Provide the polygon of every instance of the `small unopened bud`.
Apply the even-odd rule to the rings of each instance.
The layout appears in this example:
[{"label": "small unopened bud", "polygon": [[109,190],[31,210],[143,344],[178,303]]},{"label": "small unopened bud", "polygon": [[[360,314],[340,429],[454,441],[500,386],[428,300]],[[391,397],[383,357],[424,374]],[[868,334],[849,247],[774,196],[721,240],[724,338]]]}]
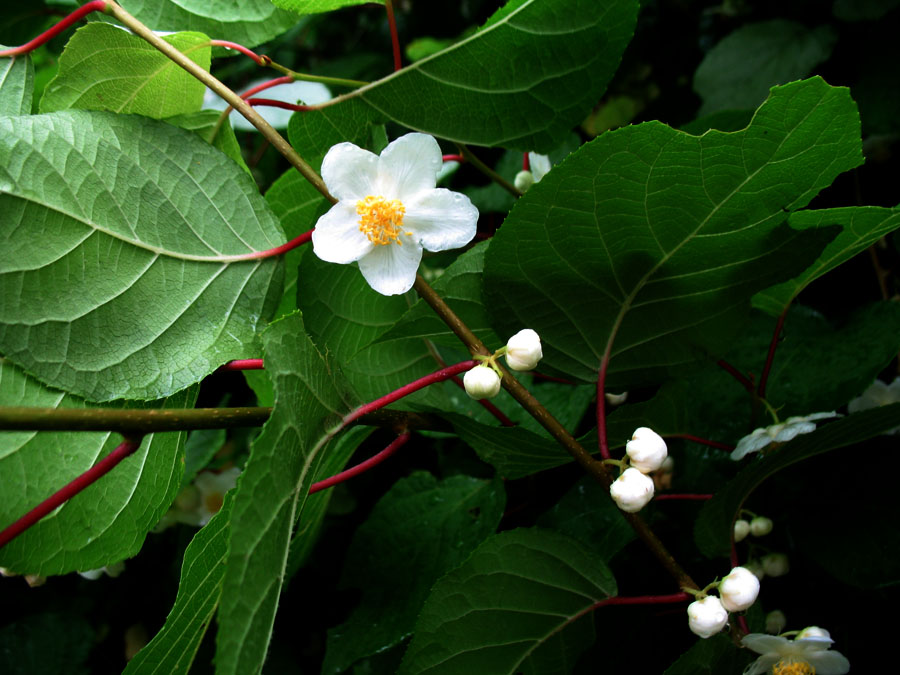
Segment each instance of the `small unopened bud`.
[{"label": "small unopened bud", "polygon": [[610,494],[620,509],[626,512],[633,513],[642,509],[652,498],[654,494],[654,484],[652,479],[634,468],[627,468],[612,484],[610,488]]},{"label": "small unopened bud", "polygon": [[751,520],[749,524],[750,528],[750,533],[755,537],[765,536],[773,530],[773,521],[767,517],[757,516]]},{"label": "small unopened bud", "polygon": [[516,189],[523,193],[529,189],[533,185],[535,181],[533,173],[528,170],[522,170],[517,173],[514,179],[514,185]]},{"label": "small unopened bud", "polygon": [[741,541],[747,537],[751,530],[751,527],[749,522],[743,519],[738,519],[734,524],[734,540],[736,543]]},{"label": "small unopened bud", "polygon": [[537,333],[531,329],[523,329],[509,339],[505,356],[507,364],[511,369],[518,371],[526,371],[534,369],[542,357],[541,341]]},{"label": "small unopened bud", "polygon": [[767,576],[775,577],[782,576],[788,573],[790,569],[790,565],[788,555],[781,553],[771,553],[766,555],[760,560],[764,571]]},{"label": "small unopened bud", "polygon": [[714,596],[708,596],[702,599],[692,602],[687,609],[690,630],[700,637],[705,639],[720,632],[727,623],[728,615],[726,610],[718,598]]},{"label": "small unopened bud", "polygon": [[766,615],[765,620],[765,631],[770,634],[776,635],[782,632],[787,624],[787,620],[785,614],[780,610],[773,610]]},{"label": "small unopened bud", "polygon": [[723,605],[728,611],[735,612],[746,610],[754,603],[758,595],[760,587],[760,581],[751,571],[743,567],[736,567],[718,584],[718,592]]},{"label": "small unopened bud", "polygon": [[762,580],[766,575],[762,565],[760,561],[756,559],[750,559],[744,563],[743,567],[748,570],[752,572],[757,579]]},{"label": "small unopened bud", "polygon": [[605,398],[607,402],[612,406],[617,406],[621,405],[627,401],[628,395],[628,391],[625,391],[620,394],[605,393]]},{"label": "small unopened bud", "polygon": [[667,448],[663,439],[652,430],[646,427],[642,427],[635,430],[631,440],[626,443],[626,452],[630,459],[630,465],[644,473],[649,473],[658,469],[667,457]]},{"label": "small unopened bud", "polygon": [[487,366],[480,365],[472,368],[466,372],[463,379],[466,392],[471,398],[476,399],[492,398],[499,393],[501,386],[500,378],[494,370]]},{"label": "small unopened bud", "polygon": [[812,639],[832,641],[829,631],[825,629],[815,626],[809,626],[800,631],[795,638],[796,640],[805,639]]}]

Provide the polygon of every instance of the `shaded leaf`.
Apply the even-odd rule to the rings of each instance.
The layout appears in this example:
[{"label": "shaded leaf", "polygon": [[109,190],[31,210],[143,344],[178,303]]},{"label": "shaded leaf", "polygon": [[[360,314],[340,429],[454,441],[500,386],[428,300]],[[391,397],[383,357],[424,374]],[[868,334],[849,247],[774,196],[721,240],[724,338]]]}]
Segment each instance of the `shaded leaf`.
[{"label": "shaded leaf", "polygon": [[185,388],[230,359],[259,357],[256,329],[272,313],[281,281],[281,265],[275,258],[228,263],[225,256],[265,250],[284,243],[283,233],[249,176],[194,134],[145,118],[84,111],[64,112],[0,120],[0,229],[7,255],[0,266],[0,351],[45,382],[93,400],[157,398]]},{"label": "shaded leaf", "polygon": [[272,0],[273,4],[283,9],[292,11],[301,14],[305,14],[326,12],[348,6],[370,3],[384,4],[384,0]]},{"label": "shaded leaf", "polygon": [[[13,58],[3,58],[0,62],[0,115],[27,115],[31,113],[34,84],[34,68],[30,56],[23,55]],[[0,45],[0,49],[4,49],[6,45]]]},{"label": "shaded leaf", "polygon": [[[139,551],[147,533],[161,518],[177,494],[182,476],[184,432],[147,435],[137,451],[109,473],[0,549],[0,565],[22,574],[52,575],[99,568],[133,556]],[[4,432],[0,453],[0,529],[4,528],[94,465],[122,442],[122,437],[111,432]],[[75,408],[93,407],[73,395],[45,387],[5,359],[0,359],[0,405]],[[192,408],[197,392],[191,388],[165,400],[142,404],[134,401],[109,404],[113,407],[146,408]]]},{"label": "shaded leaf", "polygon": [[775,89],[746,131],[731,133],[709,131],[698,138],[653,122],[609,132],[583,146],[520,198],[485,255],[485,302],[489,304],[497,333],[511,333],[523,324],[535,329],[544,339],[544,364],[590,382],[594,380],[605,351],[610,350],[609,388],[625,388],[659,382],[671,371],[703,358],[703,349],[722,354],[739,331],[752,295],[808,266],[834,232],[796,233],[783,224],[786,212],[803,206],[839,173],[860,163],[858,116],[847,89],[832,88],[818,78]]},{"label": "shaded leaf", "polygon": [[744,667],[754,659],[756,655],[748,654],[748,650],[737,648],[726,635],[720,634],[707,639],[698,639],[694,645],[683,654],[665,671],[664,675],[718,675],[722,673],[741,673]]},{"label": "shaded leaf", "polygon": [[86,664],[95,634],[94,629],[83,616],[68,613],[46,612],[17,619],[0,630],[0,668],[5,675],[33,675],[37,673],[66,673],[70,675],[85,675],[91,672]]},{"label": "shaded leaf", "polygon": [[[73,108],[139,114],[157,119],[200,111],[206,86],[143,39],[111,24],[100,22],[91,22],[77,30],[60,56],[58,74],[47,84],[40,102],[40,109],[43,113]],[[200,33],[181,32],[161,38],[207,71],[210,67],[211,51],[208,37]]]},{"label": "shaded leaf", "polygon": [[486,540],[467,561],[435,584],[419,618],[413,640],[403,660],[400,673],[459,673],[466,672],[515,673],[526,667],[529,659],[561,631],[588,613],[596,603],[616,594],[616,584],[606,566],[575,540],[549,530],[523,529],[501,533]]}]

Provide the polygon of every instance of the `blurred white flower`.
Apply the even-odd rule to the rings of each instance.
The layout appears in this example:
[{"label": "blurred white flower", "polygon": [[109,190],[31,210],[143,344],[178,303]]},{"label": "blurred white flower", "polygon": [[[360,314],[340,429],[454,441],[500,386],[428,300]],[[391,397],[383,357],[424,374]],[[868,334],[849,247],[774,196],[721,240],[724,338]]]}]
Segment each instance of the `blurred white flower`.
[{"label": "blurred white flower", "polygon": [[[886,384],[880,380],[876,379],[861,395],[851,400],[848,405],[848,411],[852,413],[900,402],[900,377],[896,377],[890,385]],[[894,435],[900,433],[900,425],[884,433]]]},{"label": "blurred white flower", "polygon": [[771,532],[773,528],[773,521],[767,517],[761,516],[757,516],[751,520],[749,524],[750,532],[754,537],[764,536]]},{"label": "blurred white flower", "polygon": [[372,288],[383,295],[403,294],[412,287],[424,250],[441,251],[462,247],[475,236],[479,211],[466,196],[435,186],[437,174],[442,164],[441,149],[433,137],[418,133],[410,133],[395,140],[378,156],[351,143],[340,143],[331,148],[322,162],[322,177],[329,190],[339,201],[318,220],[312,238],[315,254],[324,261],[342,264],[358,262],[361,273]]},{"label": "blurred white flower", "polygon": [[529,189],[533,184],[538,182],[552,169],[552,164],[548,156],[539,154],[532,152],[528,152],[528,159],[529,169],[524,169],[516,174],[514,181],[514,185],[516,189],[523,193]]},{"label": "blurred white flower", "polygon": [[743,519],[737,519],[734,524],[734,539],[735,543],[739,542],[746,538],[750,531],[750,523]]},{"label": "blurred white flower", "polygon": [[719,598],[712,596],[706,596],[705,598],[692,602],[687,609],[690,630],[702,638],[706,639],[719,632],[726,626],[728,615]]},{"label": "blurred white flower", "polygon": [[785,614],[780,610],[776,609],[768,613],[765,618],[765,629],[768,634],[777,634],[782,632],[786,626],[787,620]]},{"label": "blurred white flower", "polygon": [[[744,636],[742,644],[761,656],[744,671],[744,675],[761,675],[767,673],[795,673],[799,675],[806,673],[818,675],[843,675],[849,671],[850,667],[849,661],[839,652],[831,651],[830,647],[833,642],[830,637],[811,635],[794,639],[757,633]],[[799,667],[788,670],[792,664]],[[805,671],[803,665],[809,666]],[[828,631],[823,631],[826,636]]]},{"label": "blurred white flower", "polygon": [[761,559],[761,563],[766,576],[775,577],[782,576],[788,573],[790,569],[790,562],[788,556],[782,553],[771,553],[766,555]]},{"label": "blurred white flower", "polygon": [[799,435],[809,433],[815,430],[816,426],[815,421],[841,416],[834,411],[810,414],[806,416],[793,416],[783,422],[763,428],[757,428],[750,434],[741,438],[731,455],[731,459],[736,461],[742,459],[747,455],[761,450],[774,442],[783,443],[791,440]]},{"label": "blurred white flower", "polygon": [[125,565],[124,560],[101,568],[79,572],[78,575],[89,580],[97,580],[104,574],[112,578],[118,577],[125,570]]},{"label": "blurred white flower", "polygon": [[[282,84],[260,92],[254,97],[271,99],[294,104],[315,105],[329,101],[332,97],[328,88],[320,83],[295,81],[290,83]],[[270,106],[259,106],[254,108],[270,125],[277,129],[286,129],[290,119],[295,112]],[[203,101],[203,109],[225,110],[228,104],[210,89],[206,89]],[[244,131],[255,131],[255,127],[236,111],[231,111],[229,119],[234,129]],[[248,84],[244,89],[248,90],[266,82],[268,79],[259,79]]]}]

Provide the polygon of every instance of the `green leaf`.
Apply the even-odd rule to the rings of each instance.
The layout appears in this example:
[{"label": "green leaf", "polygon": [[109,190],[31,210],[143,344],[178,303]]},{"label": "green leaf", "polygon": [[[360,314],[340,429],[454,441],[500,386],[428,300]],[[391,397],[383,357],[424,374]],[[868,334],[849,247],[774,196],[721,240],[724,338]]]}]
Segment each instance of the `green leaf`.
[{"label": "green leaf", "polygon": [[621,389],[661,381],[669,371],[703,358],[703,349],[721,354],[739,332],[751,295],[797,273],[818,255],[831,232],[795,232],[782,225],[788,211],[802,207],[838,174],[860,163],[858,115],[847,89],[833,88],[818,78],[775,89],[746,130],[730,134],[711,130],[697,138],[653,122],[609,132],[582,147],[522,196],[494,238],[485,257],[485,294],[498,334],[510,334],[525,324],[537,331],[545,343],[543,364],[592,382],[608,349],[611,359],[607,386]]},{"label": "green leaf", "polygon": [[[177,494],[182,476],[184,432],[147,435],[134,455],[1,549],[0,565],[21,574],[53,575],[99,568],[133,556],[139,551],[147,533],[160,519]],[[0,529],[4,528],[94,465],[122,442],[122,438],[111,432],[4,432],[0,455]],[[4,359],[0,359],[0,406],[23,406],[77,408],[93,407],[75,396],[47,388]],[[166,400],[144,404],[133,402],[110,404],[114,407],[143,408],[192,408],[197,392],[191,388]]]},{"label": "green leaf", "polygon": [[556,634],[590,611],[596,603],[616,594],[616,584],[608,568],[579,543],[563,535],[548,530],[528,529],[505,532],[487,539],[466,562],[436,583],[420,615],[413,640],[403,660],[400,673],[405,674],[480,672],[498,674],[530,671],[529,657],[553,640]]},{"label": "green leaf", "polygon": [[813,230],[831,225],[839,225],[844,229],[824,250],[815,262],[798,276],[755,295],[753,299],[754,306],[776,316],[781,314],[797,295],[813,281],[853,257],[884,236],[900,227],[900,208],[860,207],[846,207],[833,209],[802,211],[790,215],[789,223],[796,230]]},{"label": "green leaf", "polygon": [[802,435],[749,464],[731,481],[719,491],[704,505],[695,524],[694,535],[700,551],[709,557],[728,556],[733,523],[737,512],[752,492],[765,480],[777,472],[802,460],[869,439],[886,432],[900,424],[900,403],[874,409],[859,412],[826,425],[809,434]]},{"label": "green leaf", "polygon": [[0,121],[0,223],[6,255],[0,264],[0,351],[43,381],[93,400],[158,398],[193,384],[230,359],[259,357],[256,329],[272,312],[280,290],[281,264],[275,259],[228,262],[227,256],[265,250],[285,242],[280,227],[249,176],[194,134],[145,118],[84,111],[67,111]]},{"label": "green leaf", "polygon": [[808,76],[818,64],[827,59],[837,38],[837,32],[828,25],[810,29],[799,23],[782,19],[775,19],[770,21],[748,24],[739,28],[719,42],[706,56],[697,69],[694,78],[694,89],[704,100],[699,116],[726,109],[754,108],[764,100],[770,87]]},{"label": "green leaf", "polygon": [[226,493],[222,508],[195,536],[185,551],[178,591],[174,604],[162,628],[153,639],[132,658],[123,675],[179,675],[188,673],[200,644],[216,610],[221,592],[225,569],[229,528],[234,492]]},{"label": "green leaf", "polygon": [[722,673],[741,673],[746,665],[753,659],[746,650],[737,648],[726,635],[720,634],[707,639],[698,639],[694,645],[683,654],[665,671],[664,675],[718,675]]},{"label": "green leaf", "polygon": [[252,448],[251,455],[239,480],[232,517],[227,566],[219,615],[216,662],[218,673],[248,675],[261,672],[272,630],[276,608],[283,584],[293,526],[304,505],[307,493],[323,456],[323,449],[339,427],[340,420],[356,403],[333,362],[324,358],[306,335],[303,320],[296,313],[274,323],[263,334],[266,369],[274,381],[276,396],[275,409]]},{"label": "green leaf", "polygon": [[243,0],[236,2],[229,0],[124,0],[120,4],[137,19],[152,29],[158,31],[194,31],[203,33],[215,39],[233,41],[252,48],[281,34],[297,22],[297,18],[294,14],[275,8],[269,0]]},{"label": "green leaf", "polygon": [[182,488],[191,484],[199,472],[205,468],[226,443],[226,433],[224,429],[200,429],[191,432],[187,437],[184,450],[185,460],[185,468],[181,483]]},{"label": "green leaf", "polygon": [[[30,56],[25,55],[13,58],[5,58],[0,61],[0,115],[27,115],[31,113],[32,100],[34,85],[34,68]],[[0,45],[0,49],[5,48],[5,45]]]},{"label": "green leaf", "polygon": [[[199,111],[202,105],[205,86],[143,39],[114,25],[102,22],[91,22],[76,31],[59,58],[59,71],[46,87],[40,102],[40,112],[52,112],[71,108],[140,114],[157,119]],[[208,36],[202,34],[185,32],[166,36],[162,38],[206,71],[210,69],[211,49]]]},{"label": "green leaf", "polygon": [[636,0],[610,0],[599,5],[595,0],[516,0],[498,11],[480,31],[439,52],[352,93],[380,114],[408,127],[459,142],[549,152],[577,125],[601,96],[616,69],[633,32],[638,8]]},{"label": "green leaf", "polygon": [[378,653],[399,643],[412,632],[423,604],[434,582],[462,563],[483,540],[494,532],[503,513],[506,498],[500,481],[486,481],[460,475],[440,481],[426,472],[418,472],[397,482],[377,504],[368,519],[357,530],[346,558],[341,587],[362,589],[362,599],[345,623],[329,630],[327,650],[322,673],[341,673],[361,658]]},{"label": "green leaf", "polygon": [[[491,242],[486,241],[476,245],[461,255],[434,282],[433,287],[473,332],[484,342],[497,348],[505,344],[494,332],[490,325],[489,317],[481,298],[481,279],[485,252]],[[378,343],[401,338],[419,338],[454,347],[459,347],[459,339],[423,300],[419,299],[400,319],[379,338]]]},{"label": "green leaf", "polygon": [[248,173],[251,173],[244,160],[233,129],[227,120],[219,127],[220,114],[213,110],[201,110],[192,113],[167,117],[164,121],[177,127],[191,131],[226,155]]},{"label": "green leaf", "polygon": [[272,0],[273,4],[280,8],[302,14],[320,13],[335,10],[344,7],[362,4],[384,4],[384,0]]}]

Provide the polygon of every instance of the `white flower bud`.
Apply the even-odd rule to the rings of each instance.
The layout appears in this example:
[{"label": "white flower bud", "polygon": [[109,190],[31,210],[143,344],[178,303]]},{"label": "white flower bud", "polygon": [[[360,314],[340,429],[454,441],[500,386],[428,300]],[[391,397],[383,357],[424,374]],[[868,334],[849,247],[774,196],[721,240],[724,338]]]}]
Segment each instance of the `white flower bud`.
[{"label": "white flower bud", "polygon": [[627,401],[628,395],[628,391],[625,391],[620,394],[605,393],[605,398],[608,404],[612,406],[617,406],[621,405]]},{"label": "white flower bud", "polygon": [[764,556],[761,561],[762,566],[764,571],[767,576],[775,577],[782,576],[788,573],[790,568],[789,558],[786,554],[780,553],[771,553]]},{"label": "white flower bud", "polygon": [[718,598],[714,596],[708,596],[690,604],[687,609],[690,630],[700,637],[705,639],[721,631],[727,623],[728,617],[727,612]]},{"label": "white flower bud", "polygon": [[760,587],[760,581],[751,571],[743,567],[736,567],[718,584],[718,591],[722,604],[728,611],[735,612],[746,610],[754,603],[758,595]]},{"label": "white flower bud", "polygon": [[758,537],[766,535],[772,531],[773,527],[773,521],[767,517],[757,516],[749,522],[750,532],[754,537]]},{"label": "white flower bud", "polygon": [[514,179],[514,185],[516,189],[523,193],[528,190],[535,181],[533,173],[528,170],[522,170],[517,173]]},{"label": "white flower bud", "polygon": [[816,626],[809,626],[800,631],[795,638],[795,640],[806,639],[827,640],[832,641],[829,631]]},{"label": "white flower bud", "polygon": [[518,371],[526,371],[534,369],[542,357],[541,341],[538,335],[533,329],[523,329],[509,339],[505,356],[507,364],[511,369]]},{"label": "white flower bud", "polygon": [[766,615],[765,620],[765,629],[766,633],[776,635],[781,633],[784,629],[787,623],[785,614],[780,610],[773,610]]},{"label": "white flower bud", "polygon": [[741,541],[747,537],[751,530],[750,523],[743,519],[738,519],[734,524],[734,540],[736,543]]},{"label": "white flower bud", "polygon": [[480,365],[474,367],[465,373],[463,380],[466,392],[471,398],[476,399],[492,398],[499,393],[501,386],[500,378],[494,370],[488,366]]},{"label": "white flower bud", "polygon": [[630,459],[630,464],[643,473],[647,473],[657,470],[667,457],[667,448],[663,439],[651,429],[642,427],[635,430],[631,440],[626,443],[626,452]]},{"label": "white flower bud", "polygon": [[627,468],[612,484],[610,488],[610,494],[620,509],[626,512],[633,513],[643,508],[652,498],[654,494],[654,485],[653,480],[634,468]]}]

